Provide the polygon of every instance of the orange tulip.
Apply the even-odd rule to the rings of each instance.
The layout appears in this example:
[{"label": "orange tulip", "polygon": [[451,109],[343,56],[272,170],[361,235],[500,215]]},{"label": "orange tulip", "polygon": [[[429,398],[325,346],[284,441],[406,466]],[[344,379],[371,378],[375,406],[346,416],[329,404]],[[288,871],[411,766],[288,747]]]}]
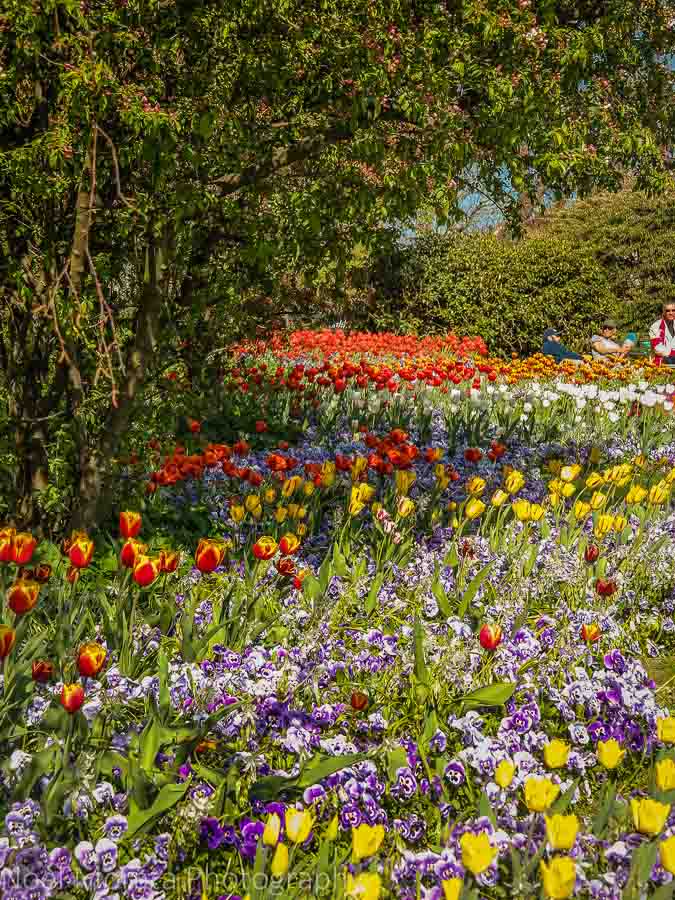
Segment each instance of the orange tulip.
[{"label": "orange tulip", "polygon": [[80,569],[89,566],[94,552],[94,543],[86,532],[73,532],[70,547],[68,551],[68,555],[72,566]]},{"label": "orange tulip", "polygon": [[256,558],[262,560],[269,560],[275,555],[278,546],[274,538],[267,536],[263,536],[253,545],[252,550],[253,553]]},{"label": "orange tulip", "polygon": [[131,511],[122,511],[119,516],[119,525],[120,535],[126,539],[135,538],[140,531],[142,523],[142,517],[140,513]]},{"label": "orange tulip", "polygon": [[54,667],[50,661],[42,660],[36,660],[32,662],[32,680],[41,683],[47,683],[53,677]]},{"label": "orange tulip", "polygon": [[596,623],[589,624],[583,624],[581,630],[582,639],[588,643],[596,642],[601,636],[602,632],[600,626]]},{"label": "orange tulip", "polygon": [[8,606],[16,615],[22,615],[33,609],[37,602],[40,589],[40,585],[34,581],[21,579],[12,584],[7,592]]},{"label": "orange tulip", "polygon": [[24,565],[30,561],[38,541],[29,533],[23,532],[15,535],[12,541],[12,561],[18,565]]},{"label": "orange tulip", "polygon": [[160,572],[160,563],[158,558],[153,558],[143,555],[139,555],[136,560],[133,569],[133,580],[142,587],[147,587],[155,581]]},{"label": "orange tulip", "polygon": [[126,568],[132,568],[135,564],[137,557],[144,554],[148,550],[147,545],[134,538],[130,538],[125,541],[120,553],[120,563]]},{"label": "orange tulip", "polygon": [[176,551],[167,551],[161,550],[159,554],[160,570],[165,573],[173,573],[178,567],[180,560],[180,553]]},{"label": "orange tulip", "polygon": [[13,540],[16,533],[14,528],[5,527],[5,528],[0,529],[0,562],[11,562],[12,560]]},{"label": "orange tulip", "polygon": [[280,540],[279,545],[279,549],[283,556],[288,556],[296,552],[300,545],[300,540],[294,533],[286,533]]},{"label": "orange tulip", "polygon": [[60,700],[61,704],[68,713],[72,714],[78,711],[83,704],[85,697],[84,689],[80,684],[76,683],[63,684]]},{"label": "orange tulip", "polygon": [[212,572],[221,565],[225,554],[225,545],[221,542],[205,538],[200,539],[195,554],[195,563],[198,569],[204,574]]},{"label": "orange tulip", "polygon": [[96,642],[90,642],[81,646],[77,658],[77,664],[80,674],[85,677],[96,677],[101,670],[105,662],[107,656],[107,652],[103,646]]},{"label": "orange tulip", "polygon": [[296,570],[295,565],[291,559],[287,557],[284,557],[275,562],[275,567],[280,575],[287,577],[292,577],[296,575]]},{"label": "orange tulip", "polygon": [[16,637],[16,631],[8,625],[0,624],[0,659],[5,659],[11,651],[15,643]]}]

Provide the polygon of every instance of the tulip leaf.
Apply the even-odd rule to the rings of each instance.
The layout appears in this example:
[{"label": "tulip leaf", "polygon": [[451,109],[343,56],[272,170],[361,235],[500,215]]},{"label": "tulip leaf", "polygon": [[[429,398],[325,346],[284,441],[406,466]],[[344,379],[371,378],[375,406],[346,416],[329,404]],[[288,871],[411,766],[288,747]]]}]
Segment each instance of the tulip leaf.
[{"label": "tulip leaf", "polygon": [[602,802],[592,825],[592,832],[599,839],[604,832],[612,813],[616,796],[616,788],[612,781],[607,783],[603,796]]},{"label": "tulip leaf", "polygon": [[384,581],[385,575],[381,572],[376,575],[372,583],[365,602],[365,612],[369,615],[375,609],[380,590]]},{"label": "tulip leaf", "polygon": [[572,801],[578,786],[578,779],[575,779],[569,787],[557,799],[551,806],[551,812],[560,814],[564,813]]},{"label": "tulip leaf", "polygon": [[459,565],[459,557],[457,551],[456,545],[453,543],[450,548],[443,560],[444,565],[450,567],[455,571]]},{"label": "tulip leaf", "polygon": [[333,567],[336,574],[340,577],[348,577],[350,573],[348,565],[345,557],[337,544],[333,545]]},{"label": "tulip leaf", "polygon": [[500,706],[507,702],[516,690],[516,684],[509,682],[496,682],[481,689],[480,688],[461,698],[463,704],[469,706]]},{"label": "tulip leaf", "polygon": [[191,782],[188,780],[183,783],[166,785],[159,793],[151,806],[145,810],[133,809],[128,818],[128,829],[125,836],[131,837],[138,832],[150,826],[156,818],[175,806],[184,796]]},{"label": "tulip leaf", "polygon": [[322,593],[320,582],[314,575],[309,575],[302,581],[302,586],[303,592],[308,599],[313,602],[319,599]]},{"label": "tulip leaf", "polygon": [[141,736],[140,747],[140,766],[146,773],[151,774],[155,767],[155,760],[159,750],[161,730],[157,719],[153,717],[148,722]]},{"label": "tulip leaf", "polygon": [[298,778],[298,787],[303,789],[317,783],[323,779],[343,769],[356,764],[367,758],[367,754],[362,752],[360,753],[346,754],[325,759],[310,767],[305,769]]},{"label": "tulip leaf", "polygon": [[423,632],[419,618],[416,616],[414,627],[414,645],[415,667],[415,675],[418,681],[423,685],[428,685],[429,681],[429,677],[425,659],[424,650]]},{"label": "tulip leaf", "polygon": [[492,561],[484,566],[474,577],[469,584],[464,593],[458,609],[458,614],[459,618],[463,618],[466,614],[469,607],[486,577],[492,565]]},{"label": "tulip leaf", "polygon": [[673,892],[675,889],[675,883],[671,882],[669,884],[664,884],[657,888],[651,896],[651,900],[672,900]]},{"label": "tulip leaf", "polygon": [[480,816],[485,817],[489,819],[495,829],[497,825],[495,814],[485,790],[483,790],[480,797],[478,810]]}]

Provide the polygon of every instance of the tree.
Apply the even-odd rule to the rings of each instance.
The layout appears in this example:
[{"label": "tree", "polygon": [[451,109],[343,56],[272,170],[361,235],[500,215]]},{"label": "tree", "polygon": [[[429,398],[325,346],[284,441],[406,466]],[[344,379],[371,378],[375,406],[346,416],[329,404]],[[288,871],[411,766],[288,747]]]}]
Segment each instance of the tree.
[{"label": "tree", "polygon": [[657,0],[487,2],[480,0],[234,0],[225,7],[217,0],[2,0],[0,55],[0,363],[15,461],[11,484],[18,523],[35,526],[46,521],[40,500],[49,482],[49,450],[57,439],[71,446],[69,519],[90,526],[110,503],[111,460],[159,369],[208,306],[234,322],[241,291],[267,291],[277,274],[300,261],[310,276],[331,264],[339,278],[357,241],[367,248],[394,240],[385,222],[407,221],[421,203],[434,206],[440,220],[461,216],[457,198],[463,172],[473,165],[517,223],[518,201],[502,188],[504,171],[517,192],[534,191],[539,180],[562,195],[599,186],[614,190],[629,170],[641,188],[657,191],[667,182],[669,160],[661,151],[673,133],[672,72],[662,60],[673,48],[672,9]]}]

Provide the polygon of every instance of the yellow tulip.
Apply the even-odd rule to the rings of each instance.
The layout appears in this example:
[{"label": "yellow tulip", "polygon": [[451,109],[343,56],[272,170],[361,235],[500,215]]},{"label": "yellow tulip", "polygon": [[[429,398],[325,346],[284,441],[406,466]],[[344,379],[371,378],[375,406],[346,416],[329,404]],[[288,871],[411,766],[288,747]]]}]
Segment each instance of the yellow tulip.
[{"label": "yellow tulip", "polygon": [[606,502],[608,496],[599,491],[595,491],[591,497],[590,502],[591,508],[594,510],[599,510]]},{"label": "yellow tulip", "polygon": [[306,506],[291,504],[289,507],[289,512],[291,512],[291,507],[295,506],[295,510],[291,513],[293,518],[300,520],[305,518],[307,514]]},{"label": "yellow tulip", "polygon": [[532,776],[525,783],[525,802],[528,809],[532,812],[543,812],[549,808],[558,796],[560,789],[558,785],[553,783],[549,778],[545,777],[540,778]]},{"label": "yellow tulip", "polygon": [[627,517],[620,515],[614,516],[613,528],[616,533],[620,533],[624,530],[628,523]]},{"label": "yellow tulip", "polygon": [[271,862],[271,875],[276,878],[281,878],[287,873],[289,865],[289,854],[288,847],[281,841],[277,846]]},{"label": "yellow tulip", "polygon": [[670,812],[670,804],[664,804],[650,798],[636,799],[638,798],[631,798],[631,808],[634,824],[637,831],[643,834],[655,836],[661,832],[664,827]]},{"label": "yellow tulip", "polygon": [[265,502],[269,503],[273,503],[275,501],[277,494],[276,490],[272,488],[267,488],[263,495]]},{"label": "yellow tulip", "polygon": [[460,845],[462,853],[462,864],[476,876],[484,871],[491,865],[497,854],[497,849],[490,844],[489,838],[486,832],[481,832],[477,835],[467,831],[460,839]]},{"label": "yellow tulip", "polygon": [[397,493],[406,496],[416,479],[416,473],[411,470],[397,470],[394,477]]},{"label": "yellow tulip", "polygon": [[505,759],[498,764],[495,770],[495,782],[502,788],[507,788],[512,783],[515,772],[515,765],[511,760]]},{"label": "yellow tulip", "polygon": [[467,519],[475,519],[482,515],[486,507],[484,503],[479,498],[471,498],[467,503],[464,512]]},{"label": "yellow tulip", "polygon": [[252,512],[257,509],[261,507],[261,502],[259,496],[255,494],[248,494],[245,499],[245,506],[247,511]]},{"label": "yellow tulip", "polygon": [[491,499],[491,504],[496,507],[501,507],[509,498],[509,494],[505,491],[501,489],[497,489],[493,495]]},{"label": "yellow tulip", "polygon": [[333,485],[336,478],[336,470],[335,463],[327,461],[322,464],[321,471],[321,482],[323,487],[329,487]]},{"label": "yellow tulip", "polygon": [[277,814],[273,813],[268,818],[262,837],[263,843],[268,846],[275,846],[278,842],[281,826],[281,822],[280,818]]},{"label": "yellow tulip", "polygon": [[614,517],[610,514],[602,514],[598,516],[594,529],[594,532],[597,537],[602,537],[612,530],[614,522]]},{"label": "yellow tulip", "polygon": [[590,514],[591,510],[590,504],[584,501],[578,500],[574,503],[572,508],[574,515],[577,520],[582,520],[586,518]]},{"label": "yellow tulip", "polygon": [[303,491],[304,495],[308,497],[312,496],[315,491],[315,484],[311,481],[306,481],[303,487]]},{"label": "yellow tulip", "polygon": [[532,503],[530,507],[530,519],[533,521],[539,521],[544,515],[545,511],[543,506],[536,503]]},{"label": "yellow tulip", "polygon": [[514,514],[517,519],[522,522],[528,522],[531,516],[531,505],[529,501],[524,499],[519,499],[512,502],[511,507]]},{"label": "yellow tulip", "polygon": [[662,481],[650,487],[648,498],[648,503],[651,505],[661,505],[665,502],[669,495],[669,485]]},{"label": "yellow tulip", "polygon": [[667,484],[672,484],[675,479],[675,467],[674,467],[670,469],[670,470],[666,475],[664,479]]},{"label": "yellow tulip", "polygon": [[598,473],[591,473],[587,478],[585,482],[585,486],[591,490],[596,488],[604,482],[603,477]]},{"label": "yellow tulip", "polygon": [[639,484],[633,484],[627,493],[625,499],[627,504],[635,504],[640,503],[644,500],[648,493],[647,489]]},{"label": "yellow tulip", "polygon": [[554,739],[545,745],[544,750],[544,754],[545,762],[548,768],[553,769],[564,767],[567,763],[570,751],[569,745],[560,739]]},{"label": "yellow tulip", "polygon": [[313,824],[312,816],[310,812],[306,810],[298,810],[294,808],[290,808],[286,810],[285,819],[285,828],[288,839],[294,843],[303,843],[309,835]]},{"label": "yellow tulip", "polygon": [[282,487],[282,496],[285,498],[290,498],[292,494],[302,486],[303,480],[300,476],[296,475],[285,480]]},{"label": "yellow tulip", "polygon": [[576,489],[575,485],[572,483],[565,483],[562,487],[561,493],[568,498],[572,496],[575,493]]},{"label": "yellow tulip", "polygon": [[466,485],[466,490],[469,495],[479,497],[484,492],[486,485],[486,480],[478,476],[474,476],[469,479]]},{"label": "yellow tulip", "polygon": [[675,743],[675,718],[671,716],[657,719],[657,736],[659,740],[665,743]]},{"label": "yellow tulip", "polygon": [[407,497],[401,497],[398,502],[397,507],[397,513],[402,518],[407,518],[415,509],[415,503]]},{"label": "yellow tulip", "polygon": [[356,863],[363,859],[374,855],[379,848],[384,838],[385,832],[384,827],[380,824],[373,826],[364,823],[352,829],[352,861]]},{"label": "yellow tulip", "polygon": [[381,889],[381,881],[380,876],[376,873],[365,872],[355,876],[348,872],[346,883],[346,895],[357,900],[378,900]]},{"label": "yellow tulip", "polygon": [[239,523],[244,519],[246,512],[245,507],[237,504],[230,507],[230,515],[232,519],[235,523]]},{"label": "yellow tulip", "polygon": [[542,860],[539,864],[545,895],[552,900],[565,900],[572,895],[576,882],[576,863],[569,857],[554,857],[548,865]]},{"label": "yellow tulip", "polygon": [[626,750],[622,748],[616,739],[611,738],[605,741],[599,741],[597,745],[597,754],[600,764],[605,768],[610,770],[616,768],[621,762],[626,754]]},{"label": "yellow tulip", "polygon": [[573,482],[578,477],[582,470],[581,466],[577,464],[565,465],[560,470],[559,476],[562,481],[567,482]]},{"label": "yellow tulip", "polygon": [[459,900],[463,887],[463,880],[460,878],[454,877],[456,878],[446,879],[441,882],[444,900]]},{"label": "yellow tulip", "polygon": [[358,499],[362,502],[366,503],[370,502],[375,495],[376,491],[374,487],[366,482],[360,484],[358,488]]},{"label": "yellow tulip", "polygon": [[357,481],[363,473],[367,468],[367,458],[359,456],[354,461],[351,467],[351,477],[353,481]]},{"label": "yellow tulip", "polygon": [[306,535],[307,531],[307,525],[301,522],[298,522],[295,527],[295,530],[298,536],[302,537]]},{"label": "yellow tulip", "polygon": [[365,504],[361,501],[357,499],[351,499],[348,510],[349,511],[349,515],[354,516],[358,515],[365,507]]},{"label": "yellow tulip", "polygon": [[278,506],[275,512],[275,519],[278,524],[282,524],[286,519],[288,515],[288,509],[283,506]]},{"label": "yellow tulip", "polygon": [[674,875],[675,875],[675,836],[672,836],[661,842],[659,849],[660,860],[661,864],[665,870]]},{"label": "yellow tulip", "polygon": [[556,814],[551,817],[545,816],[547,838],[554,850],[570,850],[574,846],[578,831],[579,823],[576,815],[564,815]]},{"label": "yellow tulip", "polygon": [[325,833],[325,838],[329,841],[335,841],[338,835],[339,821],[338,817],[339,816],[335,815],[327,827]]},{"label": "yellow tulip", "polygon": [[561,494],[554,492],[549,495],[549,501],[552,507],[556,508],[559,506],[563,499]]},{"label": "yellow tulip", "polygon": [[671,759],[664,759],[656,763],[655,769],[656,779],[656,784],[660,791],[669,791],[675,789],[675,762]]},{"label": "yellow tulip", "polygon": [[512,470],[504,480],[504,488],[511,494],[515,494],[525,485],[525,478],[523,473],[518,470]]}]

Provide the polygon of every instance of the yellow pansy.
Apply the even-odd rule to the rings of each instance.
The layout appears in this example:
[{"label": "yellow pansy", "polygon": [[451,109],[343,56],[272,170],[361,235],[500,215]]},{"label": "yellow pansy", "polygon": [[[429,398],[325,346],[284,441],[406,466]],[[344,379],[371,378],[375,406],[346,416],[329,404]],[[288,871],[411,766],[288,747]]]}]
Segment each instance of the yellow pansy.
[{"label": "yellow pansy", "polygon": [[352,829],[352,861],[356,863],[363,859],[374,855],[378,850],[384,838],[385,832],[383,825],[380,824],[373,826],[364,823]]},{"label": "yellow pansy", "polygon": [[484,503],[479,498],[471,498],[467,503],[464,510],[465,516],[469,519],[474,519],[479,517],[484,511],[486,507]]},{"label": "yellow pansy", "polygon": [[540,864],[540,871],[544,889],[546,896],[552,900],[565,900],[572,895],[576,882],[576,864],[570,857],[564,856],[553,858],[548,865],[542,860]]},{"label": "yellow pansy", "polygon": [[670,716],[657,719],[657,736],[659,740],[665,743],[675,743],[675,717]]},{"label": "yellow pansy", "polygon": [[675,762],[671,759],[667,758],[657,762],[655,768],[656,783],[659,791],[669,791],[675,789]]},{"label": "yellow pansy", "polygon": [[303,843],[308,837],[312,827],[313,821],[311,813],[307,810],[300,810],[293,808],[286,809],[285,820],[285,828],[288,839],[294,843]]},{"label": "yellow pansy", "polygon": [[273,877],[278,878],[283,877],[287,873],[289,865],[289,854],[288,847],[281,841],[277,846],[271,862],[271,873]]},{"label": "yellow pansy", "polygon": [[505,759],[498,764],[495,770],[495,782],[502,788],[507,788],[512,783],[515,772],[515,765],[511,760]]},{"label": "yellow pansy", "polygon": [[486,832],[481,832],[477,835],[467,831],[460,839],[460,845],[462,853],[462,863],[472,874],[477,875],[483,872],[491,865],[497,854],[497,848],[491,845],[488,836]]},{"label": "yellow pansy", "polygon": [[347,874],[346,887],[346,895],[357,900],[378,900],[381,889],[381,881],[380,876],[376,873],[365,872],[355,876],[350,873]]},{"label": "yellow pansy", "polygon": [[667,820],[670,810],[670,804],[664,804],[650,798],[631,798],[630,804],[634,823],[636,830],[640,833],[653,836],[659,834],[663,829]]},{"label": "yellow pansy", "polygon": [[557,797],[560,791],[559,786],[546,777],[540,777],[531,776],[525,783],[524,793],[526,806],[532,812],[543,812],[550,807]]},{"label": "yellow pansy", "polygon": [[626,750],[622,748],[616,739],[611,738],[605,741],[599,741],[597,745],[597,754],[600,764],[605,768],[610,770],[616,768],[621,762],[626,754]]},{"label": "yellow pansy", "polygon": [[544,757],[547,767],[553,769],[564,767],[567,763],[569,757],[570,749],[569,745],[565,742],[556,738],[545,745],[544,750]]},{"label": "yellow pansy", "polygon": [[556,814],[550,817],[545,815],[546,830],[547,838],[554,850],[570,850],[574,846],[578,831],[579,823],[576,815],[566,815]]}]

